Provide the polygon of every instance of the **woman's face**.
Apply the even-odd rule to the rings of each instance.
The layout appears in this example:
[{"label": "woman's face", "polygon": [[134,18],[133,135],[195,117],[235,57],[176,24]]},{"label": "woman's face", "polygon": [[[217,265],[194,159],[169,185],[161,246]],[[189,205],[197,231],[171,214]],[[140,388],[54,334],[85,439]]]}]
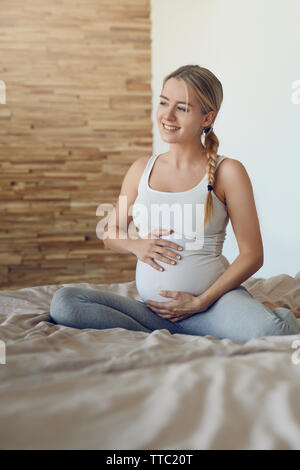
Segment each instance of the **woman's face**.
[{"label": "woman's face", "polygon": [[[195,140],[199,141],[201,133],[203,127],[210,124],[205,124],[207,115],[203,115],[199,103],[196,98],[194,91],[190,85],[186,84],[189,93],[188,100],[189,105],[186,105],[186,93],[185,84],[180,80],[173,77],[166,82],[161,94],[156,116],[159,130],[163,140],[167,142],[189,142]],[[176,130],[169,130],[164,127],[164,123],[170,126],[176,127]]]}]

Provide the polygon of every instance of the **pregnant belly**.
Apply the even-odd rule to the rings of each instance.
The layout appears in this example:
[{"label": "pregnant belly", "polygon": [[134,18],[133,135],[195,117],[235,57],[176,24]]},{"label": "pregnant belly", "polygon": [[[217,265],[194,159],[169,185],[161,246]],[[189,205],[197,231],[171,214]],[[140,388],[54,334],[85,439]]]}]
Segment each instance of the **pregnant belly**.
[{"label": "pregnant belly", "polygon": [[182,260],[176,261],[177,265],[171,265],[155,258],[155,262],[164,268],[164,271],[159,271],[148,264],[138,259],[136,269],[136,285],[138,293],[143,301],[149,300],[158,301],[169,301],[172,299],[164,297],[158,293],[162,290],[170,290],[187,292],[193,295],[200,295],[216,281],[220,277],[230,264],[226,258],[222,255],[215,255],[192,253],[182,254]]}]

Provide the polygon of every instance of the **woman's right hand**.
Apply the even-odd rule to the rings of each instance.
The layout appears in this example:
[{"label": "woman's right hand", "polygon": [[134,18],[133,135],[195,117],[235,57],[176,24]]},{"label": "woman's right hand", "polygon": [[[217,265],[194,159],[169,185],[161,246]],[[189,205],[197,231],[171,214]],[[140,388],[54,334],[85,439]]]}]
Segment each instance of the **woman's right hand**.
[{"label": "woman's right hand", "polygon": [[[164,271],[164,268],[157,264],[154,260],[154,258],[162,261],[166,263],[170,264],[176,264],[176,260],[174,263],[171,261],[177,259],[177,256],[181,257],[179,254],[167,248],[168,247],[172,248],[175,250],[180,250],[181,246],[171,241],[170,241],[159,238],[162,235],[166,235],[174,231],[169,229],[168,230],[160,229],[149,233],[146,238],[140,238],[136,240],[132,252],[134,254],[143,262],[148,264],[154,268],[160,271]],[[171,259],[167,258],[168,255]]]}]

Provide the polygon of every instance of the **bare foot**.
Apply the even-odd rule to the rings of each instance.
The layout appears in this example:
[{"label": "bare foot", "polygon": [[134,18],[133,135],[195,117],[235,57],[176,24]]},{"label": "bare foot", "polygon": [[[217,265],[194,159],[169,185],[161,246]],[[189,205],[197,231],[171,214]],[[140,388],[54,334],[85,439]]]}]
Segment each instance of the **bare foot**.
[{"label": "bare foot", "polygon": [[267,301],[266,301],[262,302],[262,303],[272,310],[274,308],[278,307],[278,305],[272,303]]},{"label": "bare foot", "polygon": [[290,309],[294,314],[296,318],[300,318],[300,310],[294,309]]},{"label": "bare foot", "polygon": [[[265,301],[263,302],[262,303],[272,310],[277,307],[281,307],[277,305],[267,301]],[[288,309],[293,312],[296,318],[300,318],[300,310],[294,309]]]}]

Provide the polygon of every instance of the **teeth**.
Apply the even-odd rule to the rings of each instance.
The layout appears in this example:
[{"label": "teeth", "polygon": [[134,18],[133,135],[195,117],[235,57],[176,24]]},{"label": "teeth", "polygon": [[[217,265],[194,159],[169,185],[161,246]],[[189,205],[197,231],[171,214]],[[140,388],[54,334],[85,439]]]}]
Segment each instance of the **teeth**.
[{"label": "teeth", "polygon": [[171,127],[164,124],[163,125],[164,127],[169,130],[176,130],[180,128],[175,127]]}]

